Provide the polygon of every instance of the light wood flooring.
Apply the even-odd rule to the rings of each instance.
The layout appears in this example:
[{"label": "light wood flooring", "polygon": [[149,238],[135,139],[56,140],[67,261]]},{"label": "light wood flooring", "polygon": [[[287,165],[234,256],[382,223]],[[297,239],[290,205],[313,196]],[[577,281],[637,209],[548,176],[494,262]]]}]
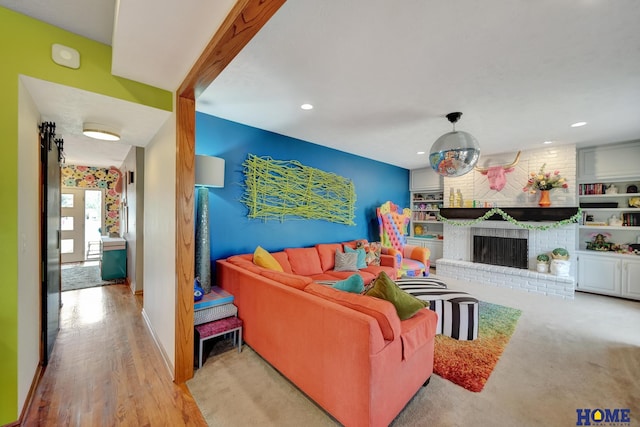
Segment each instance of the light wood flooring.
[{"label": "light wood flooring", "polygon": [[132,295],[125,284],[62,292],[61,327],[50,362],[43,375],[23,424],[31,426],[207,426],[200,411],[185,385],[179,386],[173,383],[141,315],[141,298]]}]

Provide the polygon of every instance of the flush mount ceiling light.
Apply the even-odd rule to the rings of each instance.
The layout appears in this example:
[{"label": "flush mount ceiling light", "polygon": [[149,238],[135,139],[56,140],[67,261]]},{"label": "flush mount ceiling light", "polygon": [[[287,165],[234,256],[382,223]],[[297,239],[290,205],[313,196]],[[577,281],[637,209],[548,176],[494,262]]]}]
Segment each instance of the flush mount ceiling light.
[{"label": "flush mount ceiling light", "polygon": [[445,134],[441,136],[436,140],[431,148],[429,157],[431,167],[439,174],[446,177],[457,177],[465,174],[471,171],[478,161],[480,153],[480,148],[476,139],[469,133],[455,130],[455,124],[461,116],[462,112],[453,112],[446,115],[447,119],[453,124],[453,131]]},{"label": "flush mount ceiling light", "polygon": [[305,103],[300,106],[301,109],[306,110],[310,110],[314,108],[312,104]]},{"label": "flush mount ceiling light", "polygon": [[571,127],[579,127],[583,126],[587,124],[587,122],[577,122],[572,124],[571,123]]},{"label": "flush mount ceiling light", "polygon": [[110,127],[102,124],[88,122],[83,124],[83,134],[88,137],[101,140],[112,141],[120,141],[120,136],[117,131]]}]

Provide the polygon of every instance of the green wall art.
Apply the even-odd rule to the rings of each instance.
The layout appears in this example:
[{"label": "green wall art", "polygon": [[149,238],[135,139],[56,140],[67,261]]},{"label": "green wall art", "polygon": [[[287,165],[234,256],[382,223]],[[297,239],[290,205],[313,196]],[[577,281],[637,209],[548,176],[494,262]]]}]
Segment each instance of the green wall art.
[{"label": "green wall art", "polygon": [[303,165],[296,160],[275,160],[269,157],[259,157],[249,153],[247,160],[242,163],[245,177],[245,191],[240,201],[249,209],[248,217],[252,219],[273,220],[282,221],[293,218],[324,220],[349,225],[354,225],[356,193],[354,185],[351,180],[338,175]]}]

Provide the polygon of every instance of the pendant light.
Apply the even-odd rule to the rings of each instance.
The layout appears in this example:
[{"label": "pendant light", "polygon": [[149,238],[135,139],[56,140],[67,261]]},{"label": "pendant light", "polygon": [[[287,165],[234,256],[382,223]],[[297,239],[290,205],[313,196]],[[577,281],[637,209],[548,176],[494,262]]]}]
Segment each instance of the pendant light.
[{"label": "pendant light", "polygon": [[445,134],[441,136],[436,140],[431,148],[429,157],[431,167],[439,174],[446,177],[456,177],[461,176],[471,171],[477,163],[480,153],[480,148],[476,139],[469,133],[455,130],[455,123],[461,118],[462,112],[453,112],[446,115],[447,119],[453,124],[453,131]]}]

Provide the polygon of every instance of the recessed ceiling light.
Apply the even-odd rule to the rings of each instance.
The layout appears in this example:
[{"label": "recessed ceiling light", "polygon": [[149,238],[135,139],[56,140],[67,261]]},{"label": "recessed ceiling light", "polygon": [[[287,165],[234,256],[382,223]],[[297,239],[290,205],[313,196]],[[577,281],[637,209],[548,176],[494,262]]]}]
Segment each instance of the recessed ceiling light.
[{"label": "recessed ceiling light", "polygon": [[554,142],[552,141],[547,140],[549,141],[544,141],[543,144],[551,144]]},{"label": "recessed ceiling light", "polygon": [[587,122],[577,122],[572,124],[571,123],[571,127],[579,127],[583,126],[587,124]]},{"label": "recessed ceiling light", "polygon": [[416,153],[419,155],[423,155],[426,153],[424,151],[420,151]]},{"label": "recessed ceiling light", "polygon": [[96,123],[88,123],[83,123],[83,134],[88,137],[101,140],[112,141],[120,141],[120,135],[113,129],[108,126]]},{"label": "recessed ceiling light", "polygon": [[310,110],[314,108],[312,104],[305,103],[300,106],[301,109],[306,110]]}]

